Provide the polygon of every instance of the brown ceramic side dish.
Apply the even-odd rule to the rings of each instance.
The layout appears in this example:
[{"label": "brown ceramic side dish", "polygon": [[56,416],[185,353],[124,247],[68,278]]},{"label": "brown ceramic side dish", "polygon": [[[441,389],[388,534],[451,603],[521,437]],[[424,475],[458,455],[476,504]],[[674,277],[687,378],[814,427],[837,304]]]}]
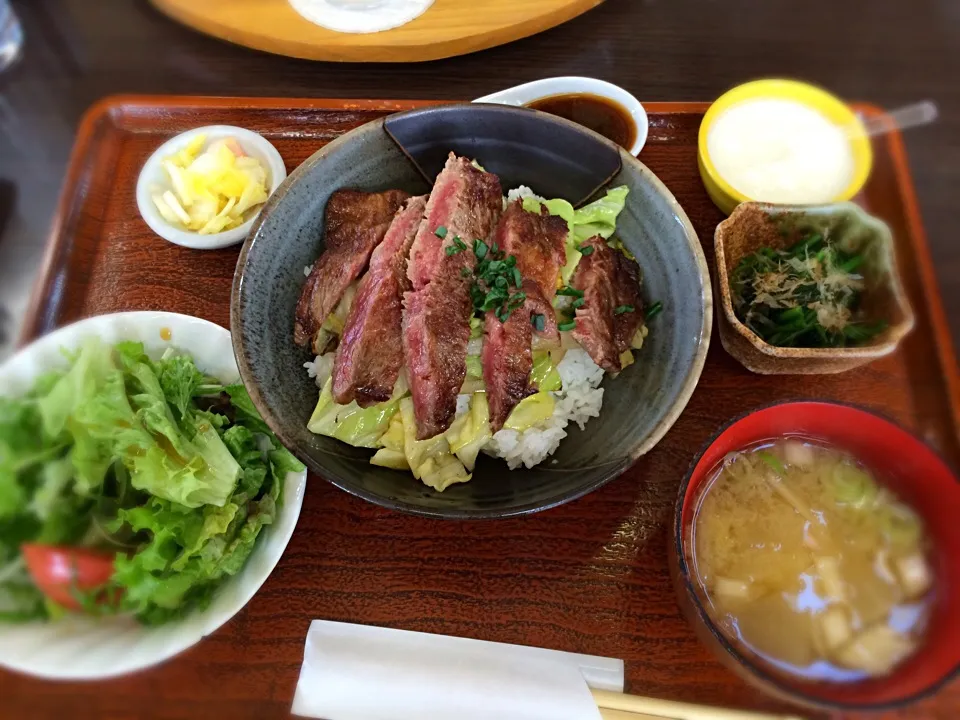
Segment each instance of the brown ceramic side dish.
[{"label": "brown ceramic side dish", "polygon": [[[907,301],[897,272],[891,231],[887,225],[852,203],[806,206],[777,205],[749,202],[741,204],[715,231],[715,246],[718,280],[715,286],[721,311],[718,325],[721,341],[726,351],[753,372],[763,374],[823,374],[844,372],[890,354],[914,326],[914,316]],[[791,246],[809,232],[820,232],[842,246],[865,254],[863,309],[870,320],[884,320],[889,324],[885,330],[860,346],[843,348],[806,348],[776,347],[765,342],[735,316],[729,278],[742,258],[764,247],[783,249]]]}]

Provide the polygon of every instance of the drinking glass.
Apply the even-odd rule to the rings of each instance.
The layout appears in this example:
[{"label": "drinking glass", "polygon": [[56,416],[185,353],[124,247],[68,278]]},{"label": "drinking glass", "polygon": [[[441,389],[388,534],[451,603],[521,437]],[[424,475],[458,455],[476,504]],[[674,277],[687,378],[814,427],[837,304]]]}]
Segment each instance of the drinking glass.
[{"label": "drinking glass", "polygon": [[23,43],[23,36],[21,24],[12,7],[9,0],[0,0],[0,72],[8,67],[19,57]]}]

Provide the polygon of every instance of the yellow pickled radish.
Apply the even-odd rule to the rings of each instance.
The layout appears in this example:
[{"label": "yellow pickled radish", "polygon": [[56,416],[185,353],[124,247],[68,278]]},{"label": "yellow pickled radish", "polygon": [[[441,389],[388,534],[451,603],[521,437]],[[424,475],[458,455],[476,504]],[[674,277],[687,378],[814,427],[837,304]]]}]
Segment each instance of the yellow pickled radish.
[{"label": "yellow pickled radish", "polygon": [[174,225],[203,234],[215,234],[241,225],[249,216],[249,211],[267,200],[267,172],[259,160],[245,153],[239,142],[234,137],[215,141],[204,149],[207,138],[202,134],[191,140],[184,148],[163,160],[161,164],[169,179],[171,189],[157,188],[150,196],[164,220]]}]

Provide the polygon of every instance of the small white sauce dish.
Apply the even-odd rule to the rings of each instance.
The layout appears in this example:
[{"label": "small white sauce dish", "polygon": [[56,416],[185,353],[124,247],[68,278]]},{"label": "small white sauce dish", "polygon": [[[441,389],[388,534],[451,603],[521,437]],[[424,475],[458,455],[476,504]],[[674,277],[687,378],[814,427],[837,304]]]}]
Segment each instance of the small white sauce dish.
[{"label": "small white sauce dish", "polygon": [[500,104],[515,106],[525,106],[535,101],[554,96],[573,94],[588,94],[600,96],[613,101],[621,106],[628,112],[636,127],[636,138],[629,152],[635,156],[642,150],[648,137],[649,123],[645,109],[636,97],[617,85],[594,78],[571,76],[565,76],[539,80],[520,85],[478,98],[473,102]]},{"label": "small white sauce dish", "polygon": [[172,225],[163,218],[151,198],[152,191],[158,186],[164,189],[171,189],[171,183],[161,164],[163,159],[183,149],[198,135],[206,135],[203,151],[217,140],[234,138],[246,154],[257,159],[266,170],[268,195],[272,195],[287,176],[284,161],[274,146],[261,135],[243,128],[226,125],[213,125],[193,129],[177,135],[163,144],[151,155],[142,168],[137,183],[136,196],[139,212],[149,227],[159,236],[172,243],[192,249],[205,250],[224,248],[242,242],[246,237],[262,205],[251,210],[245,222],[239,226],[216,234],[203,234]]}]

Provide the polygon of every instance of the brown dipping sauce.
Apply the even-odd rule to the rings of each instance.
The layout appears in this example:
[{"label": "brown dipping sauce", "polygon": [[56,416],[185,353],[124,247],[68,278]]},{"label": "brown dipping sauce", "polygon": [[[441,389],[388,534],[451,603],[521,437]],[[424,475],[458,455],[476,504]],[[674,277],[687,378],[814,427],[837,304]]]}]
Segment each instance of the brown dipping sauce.
[{"label": "brown dipping sauce", "polygon": [[562,117],[584,126],[606,137],[627,149],[631,148],[637,137],[637,128],[629,112],[620,104],[604,97],[587,93],[572,93],[545,97],[527,104],[527,107]]}]

